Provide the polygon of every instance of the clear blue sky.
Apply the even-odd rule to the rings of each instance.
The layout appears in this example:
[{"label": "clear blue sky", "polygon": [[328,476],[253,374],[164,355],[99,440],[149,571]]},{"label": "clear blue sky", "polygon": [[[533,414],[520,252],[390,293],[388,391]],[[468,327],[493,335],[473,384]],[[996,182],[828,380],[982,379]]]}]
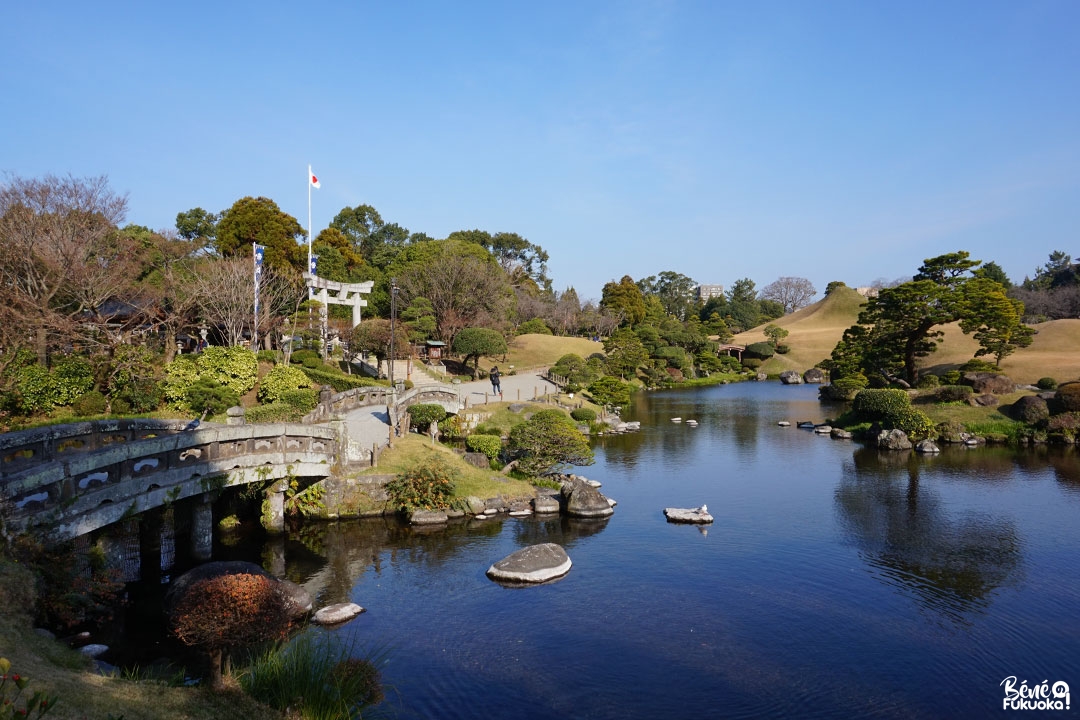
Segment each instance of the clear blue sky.
[{"label": "clear blue sky", "polygon": [[460,228],[516,232],[549,251],[556,290],[574,285],[582,298],[598,298],[603,283],[627,274],[637,279],[668,269],[724,286],[747,276],[760,288],[785,274],[810,278],[820,292],[831,279],[854,285],[911,275],[924,258],[960,249],[1000,264],[1016,282],[1058,249],[1080,256],[1080,1],[649,2],[103,2],[8,2],[0,12],[0,169],[29,178],[46,174],[107,175],[114,190],[130,195],[129,221],[159,229],[173,226],[177,212],[198,206],[218,212],[245,195],[267,196],[307,225],[306,167],[311,163],[323,186],[312,193],[315,234],[343,207],[371,203],[385,219],[438,238]]}]

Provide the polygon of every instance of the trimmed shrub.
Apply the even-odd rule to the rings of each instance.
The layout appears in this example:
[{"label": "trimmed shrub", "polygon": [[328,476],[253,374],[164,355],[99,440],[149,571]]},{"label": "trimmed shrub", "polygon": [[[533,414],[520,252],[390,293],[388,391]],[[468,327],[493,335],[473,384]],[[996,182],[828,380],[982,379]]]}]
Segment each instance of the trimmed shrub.
[{"label": "trimmed shrub", "polygon": [[629,404],[632,386],[614,377],[603,377],[588,385],[587,390],[595,402],[600,405],[607,405],[624,406]]},{"label": "trimmed shrub", "polygon": [[966,402],[973,396],[973,390],[970,386],[960,385],[945,385],[937,388],[930,396],[935,403],[962,402]]},{"label": "trimmed shrub", "polygon": [[306,414],[315,408],[318,403],[319,390],[308,388],[301,388],[294,390],[288,390],[281,393],[280,402],[296,409],[302,414]]},{"label": "trimmed shrub", "polygon": [[573,425],[572,419],[562,410],[552,409],[544,409],[533,413],[530,420],[546,421],[555,420],[562,422],[568,425]]},{"label": "trimmed shrub", "polygon": [[280,365],[275,367],[261,379],[258,394],[259,401],[263,403],[272,403],[282,399],[284,393],[312,386],[312,380],[299,368],[291,366]]},{"label": "trimmed shrub", "polygon": [[973,358],[960,366],[959,370],[961,373],[968,372],[989,372],[996,373],[1000,372],[1000,368],[993,363],[987,361],[980,358]]},{"label": "trimmed shrub", "polygon": [[160,405],[163,395],[163,383],[153,378],[139,378],[126,383],[120,390],[115,390],[112,399],[112,408],[114,415],[133,411],[143,413],[152,411]]},{"label": "trimmed shrub", "polygon": [[919,389],[930,389],[939,387],[940,383],[940,380],[938,376],[933,374],[925,374],[920,377],[916,387]]},{"label": "trimmed shrub", "polygon": [[763,360],[772,357],[775,353],[775,348],[770,342],[756,342],[748,345],[744,352],[744,356],[746,355]]},{"label": "trimmed shrub", "polygon": [[314,358],[321,363],[321,359],[317,351],[310,349],[300,349],[293,352],[290,357],[290,363],[294,364],[305,365],[307,360],[310,358]]},{"label": "trimmed shrub", "polygon": [[889,410],[882,420],[883,424],[890,428],[899,429],[906,433],[911,440],[933,439],[936,435],[935,424],[924,412],[909,406],[905,406]]},{"label": "trimmed shrub", "polygon": [[298,422],[307,412],[281,401],[245,409],[244,417],[246,422],[253,424],[265,423]]},{"label": "trimmed shrub", "polygon": [[200,379],[208,378],[228,387],[239,396],[251,390],[254,386],[258,376],[258,363],[254,352],[238,346],[230,347],[210,346],[197,356],[197,365]]},{"label": "trimmed shrub", "polygon": [[787,344],[779,344],[775,346],[775,352],[779,354],[787,354],[791,351],[791,346]]},{"label": "trimmed shrub", "polygon": [[1022,422],[1033,424],[1046,419],[1049,417],[1049,410],[1046,401],[1037,396],[1032,395],[1019,398],[1011,407],[1010,414],[1013,418]]},{"label": "trimmed shrub", "polygon": [[56,396],[56,405],[69,405],[81,396],[93,389],[94,385],[94,377],[93,368],[90,362],[81,356],[69,355],[54,361],[51,373],[54,380]]},{"label": "trimmed shrub", "polygon": [[1047,424],[1047,429],[1051,431],[1062,430],[1071,430],[1075,431],[1080,430],[1080,413],[1072,412],[1056,415],[1048,419]]},{"label": "trimmed shrub", "polygon": [[742,359],[741,363],[742,367],[753,370],[760,368],[763,362],[760,358],[746,356]]},{"label": "trimmed shrub", "polygon": [[960,370],[950,370],[941,375],[941,382],[946,385],[959,385],[962,374]]},{"label": "trimmed shrub", "polygon": [[72,408],[75,415],[81,417],[105,414],[108,403],[107,400],[101,392],[94,390],[84,394],[75,400],[72,404]]},{"label": "trimmed shrub", "polygon": [[385,489],[393,506],[401,510],[448,508],[456,486],[458,472],[440,459],[436,458],[424,463],[410,467],[386,484]]},{"label": "trimmed shrub", "polygon": [[853,410],[860,419],[873,421],[884,418],[891,412],[895,412],[904,408],[910,407],[911,401],[907,393],[902,389],[864,389],[858,392],[854,398]]},{"label": "trimmed shrub", "polygon": [[483,452],[489,459],[493,460],[497,458],[502,449],[502,443],[501,438],[493,435],[481,434],[474,434],[467,437],[465,443],[468,450],[472,452]]},{"label": "trimmed shrub", "polygon": [[165,369],[164,393],[169,405],[175,409],[186,411],[190,410],[187,405],[186,395],[188,388],[199,378],[199,369],[194,355],[178,355]]},{"label": "trimmed shrub", "polygon": [[854,375],[834,380],[829,384],[819,387],[819,398],[827,400],[832,400],[849,401],[854,399],[856,395],[866,387],[867,379],[861,374]]},{"label": "trimmed shrub", "polygon": [[570,417],[576,421],[584,423],[591,423],[596,420],[596,412],[590,408],[579,408],[572,411],[571,410]]},{"label": "trimmed shrub", "polygon": [[1080,411],[1080,382],[1071,382],[1060,385],[1057,389],[1055,396],[1056,403],[1062,412],[1076,412]]},{"label": "trimmed shrub", "polygon": [[1052,390],[1056,389],[1058,384],[1054,378],[1050,377],[1044,377],[1037,380],[1036,387],[1042,390]]},{"label": "trimmed shrub", "polygon": [[490,423],[480,423],[472,432],[473,435],[493,435],[501,438],[502,432],[500,428]]},{"label": "trimmed shrub", "polygon": [[534,334],[553,335],[552,331],[541,318],[533,318],[518,326],[516,330],[516,335],[529,334]]},{"label": "trimmed shrub", "polygon": [[270,350],[261,350],[257,352],[256,357],[259,362],[265,362],[273,364],[278,364],[280,357],[278,351]]},{"label": "trimmed shrub", "polygon": [[417,427],[421,430],[425,430],[430,426],[432,422],[439,422],[445,419],[447,415],[446,411],[441,405],[435,404],[415,404],[408,407],[407,411],[410,416],[412,425]]},{"label": "trimmed shrub", "polygon": [[211,379],[201,378],[189,387],[185,396],[187,405],[195,412],[207,411],[209,415],[217,415],[223,413],[227,408],[240,404],[239,395],[229,387]]},{"label": "trimmed shrub", "polygon": [[303,371],[311,381],[317,385],[329,385],[336,392],[342,392],[353,388],[377,386],[388,386],[387,382],[379,382],[373,379],[355,375],[347,375],[338,372],[304,367]]},{"label": "trimmed shrub", "polygon": [[37,364],[32,364],[19,369],[16,376],[16,387],[19,397],[18,405],[20,410],[28,415],[37,412],[48,412],[59,404],[59,391],[56,385],[55,379],[44,366]]}]

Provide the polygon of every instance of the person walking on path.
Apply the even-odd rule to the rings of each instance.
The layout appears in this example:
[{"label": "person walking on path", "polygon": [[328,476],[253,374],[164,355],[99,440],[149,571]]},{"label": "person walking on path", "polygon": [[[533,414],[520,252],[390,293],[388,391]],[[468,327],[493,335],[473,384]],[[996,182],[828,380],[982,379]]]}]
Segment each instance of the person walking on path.
[{"label": "person walking on path", "polygon": [[489,374],[489,378],[493,389],[493,393],[502,396],[500,380],[501,375],[497,366],[493,366]]}]

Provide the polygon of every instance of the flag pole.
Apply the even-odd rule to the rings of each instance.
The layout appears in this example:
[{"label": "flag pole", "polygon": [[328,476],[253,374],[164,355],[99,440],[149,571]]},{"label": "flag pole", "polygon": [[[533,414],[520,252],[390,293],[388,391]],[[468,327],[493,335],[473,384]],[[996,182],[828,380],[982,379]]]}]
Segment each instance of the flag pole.
[{"label": "flag pole", "polygon": [[259,276],[257,250],[257,242],[252,241],[253,255],[253,283],[254,299],[253,308],[254,306],[252,333],[252,351],[258,353],[258,337],[257,333],[258,321],[258,304]]},{"label": "flag pole", "polygon": [[[308,243],[307,272],[311,273],[312,249],[312,232],[311,209],[311,201],[312,171],[310,163],[308,169],[307,185],[308,195]],[[309,299],[313,298],[313,287],[309,285]]]}]

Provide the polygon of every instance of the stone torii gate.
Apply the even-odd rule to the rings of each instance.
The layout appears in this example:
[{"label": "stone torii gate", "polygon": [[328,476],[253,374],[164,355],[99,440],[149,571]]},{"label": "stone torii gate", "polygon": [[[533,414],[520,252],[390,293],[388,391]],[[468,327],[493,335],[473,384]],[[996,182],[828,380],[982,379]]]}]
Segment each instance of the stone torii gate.
[{"label": "stone torii gate", "polygon": [[373,288],[374,281],[368,281],[360,283],[347,283],[328,280],[305,272],[304,277],[307,287],[317,291],[314,298],[323,303],[324,308],[329,304],[347,305],[352,307],[352,327],[359,325],[361,321],[361,308],[367,306],[367,301],[361,296],[370,294]]}]

